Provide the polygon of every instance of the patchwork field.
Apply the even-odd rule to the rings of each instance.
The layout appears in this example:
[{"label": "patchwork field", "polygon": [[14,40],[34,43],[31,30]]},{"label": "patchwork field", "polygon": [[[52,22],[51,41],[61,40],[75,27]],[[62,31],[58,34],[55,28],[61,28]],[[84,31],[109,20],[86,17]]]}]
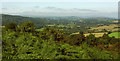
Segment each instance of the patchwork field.
[{"label": "patchwork field", "polygon": [[108,35],[111,37],[115,36],[114,37],[116,38],[120,38],[120,32],[114,32]]},{"label": "patchwork field", "polygon": [[70,34],[71,35],[79,34],[79,32],[74,33]]},{"label": "patchwork field", "polygon": [[[104,35],[102,34],[107,34],[107,32],[103,32],[99,33],[90,33],[96,36],[94,37],[102,37]],[[74,33],[73,33],[70,35],[79,34],[79,32],[78,32]],[[85,37],[91,34],[89,33],[83,35],[85,35]]]},{"label": "patchwork field", "polygon": [[108,31],[118,31],[118,27],[117,29],[118,25],[114,24],[107,26],[101,26],[94,28],[88,29],[91,30],[96,30],[100,31],[104,29]]},{"label": "patchwork field", "polygon": [[[102,37],[104,35],[102,34],[107,34],[107,32],[102,32],[104,33],[90,33],[96,36],[94,37]],[[85,35],[85,37],[91,34],[89,33],[83,35]]]},{"label": "patchwork field", "polygon": [[120,21],[116,20],[118,21],[113,21],[113,23],[118,23]]}]

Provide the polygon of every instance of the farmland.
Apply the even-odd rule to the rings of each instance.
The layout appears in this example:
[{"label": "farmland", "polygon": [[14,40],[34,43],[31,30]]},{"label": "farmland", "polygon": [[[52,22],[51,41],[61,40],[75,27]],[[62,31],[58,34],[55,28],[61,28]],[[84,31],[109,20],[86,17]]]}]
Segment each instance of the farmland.
[{"label": "farmland", "polygon": [[[107,32],[103,32],[99,33],[88,33],[84,34],[85,37],[90,35],[91,34],[95,35],[95,37],[101,37],[105,34],[107,34]],[[79,32],[75,32],[77,33],[72,33],[71,35],[79,34]]]},{"label": "farmland", "polygon": [[116,24],[112,24],[107,26],[101,26],[93,28],[95,27],[90,27],[92,28],[88,30],[96,30],[100,31],[104,30],[111,31],[118,31],[118,25]]},{"label": "farmland", "polygon": [[120,32],[112,32],[114,33],[110,33],[109,36],[111,37],[120,38]]},{"label": "farmland", "polygon": [[[101,37],[105,34],[107,34],[107,32],[103,32],[99,33],[90,33],[96,36],[94,37]],[[89,36],[90,34],[89,32],[88,34],[84,34],[85,36]]]}]

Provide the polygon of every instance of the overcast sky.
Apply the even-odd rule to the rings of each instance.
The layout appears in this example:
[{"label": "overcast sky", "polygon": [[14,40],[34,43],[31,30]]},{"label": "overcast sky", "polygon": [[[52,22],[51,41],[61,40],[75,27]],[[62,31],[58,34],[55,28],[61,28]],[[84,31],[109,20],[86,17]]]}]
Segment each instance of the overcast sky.
[{"label": "overcast sky", "polygon": [[84,1],[80,0],[63,0],[65,1],[61,0],[43,0],[45,1],[40,0],[38,1],[40,2],[36,2],[39,0],[29,0],[30,1],[26,0],[20,0],[22,1],[14,0],[3,0],[2,3],[2,13],[5,14],[18,15],[33,16],[82,16],[80,17],[90,16],[95,17],[93,16],[100,17],[113,17],[117,18],[118,14],[118,0],[82,0]]},{"label": "overcast sky", "polygon": [[118,2],[120,0],[3,0],[0,2]]}]

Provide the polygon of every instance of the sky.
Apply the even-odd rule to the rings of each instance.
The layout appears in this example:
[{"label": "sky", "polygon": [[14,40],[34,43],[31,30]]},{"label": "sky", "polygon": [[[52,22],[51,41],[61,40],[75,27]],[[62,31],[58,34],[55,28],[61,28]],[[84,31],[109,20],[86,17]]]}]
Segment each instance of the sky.
[{"label": "sky", "polygon": [[40,1],[36,0],[28,0],[30,1],[24,0],[19,1],[17,0],[4,0],[1,2],[2,4],[1,10],[2,8],[2,14],[18,15],[27,16],[39,16],[37,17],[42,16],[73,16],[88,17],[108,17],[117,18],[118,16],[118,0],[108,0],[110,1],[106,0],[105,1],[103,0],[80,0],[82,1],[78,0],[68,0],[70,1],[66,0],[62,1],[63,0],[43,0],[45,1],[38,0]]},{"label": "sky", "polygon": [[0,2],[118,2],[120,0],[3,0]]}]

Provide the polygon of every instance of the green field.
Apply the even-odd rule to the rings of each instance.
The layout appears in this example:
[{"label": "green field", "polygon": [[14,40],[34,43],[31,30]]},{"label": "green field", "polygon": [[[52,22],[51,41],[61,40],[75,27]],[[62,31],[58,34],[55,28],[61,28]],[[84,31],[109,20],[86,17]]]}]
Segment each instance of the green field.
[{"label": "green field", "polygon": [[120,36],[120,32],[114,32],[108,35],[111,37],[115,36],[113,37],[117,38],[120,38],[119,34]]}]

